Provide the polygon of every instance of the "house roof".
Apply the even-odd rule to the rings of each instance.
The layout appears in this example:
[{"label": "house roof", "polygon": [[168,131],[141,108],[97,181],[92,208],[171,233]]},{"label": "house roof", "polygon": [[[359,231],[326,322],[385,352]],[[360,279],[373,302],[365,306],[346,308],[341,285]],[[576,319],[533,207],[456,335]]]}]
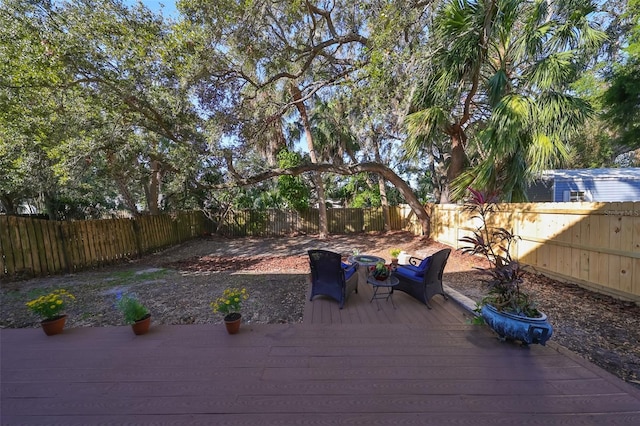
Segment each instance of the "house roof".
[{"label": "house roof", "polygon": [[558,180],[579,180],[586,179],[591,180],[595,178],[602,180],[608,179],[617,180],[640,180],[640,167],[634,168],[610,168],[588,169],[568,169],[548,170],[542,172],[542,178],[545,180],[549,180],[553,179]]}]

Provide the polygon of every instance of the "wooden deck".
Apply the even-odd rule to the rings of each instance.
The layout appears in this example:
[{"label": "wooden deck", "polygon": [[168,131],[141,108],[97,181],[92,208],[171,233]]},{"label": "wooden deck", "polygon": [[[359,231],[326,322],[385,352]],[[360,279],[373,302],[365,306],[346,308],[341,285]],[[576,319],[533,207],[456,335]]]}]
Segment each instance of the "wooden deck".
[{"label": "wooden deck", "polygon": [[146,336],[134,336],[129,327],[82,328],[69,329],[59,336],[47,337],[38,329],[0,329],[1,359],[1,425],[321,425],[489,425],[502,424],[539,425],[640,425],[640,391],[597,367],[556,346],[522,348],[516,345],[499,343],[487,328],[465,324],[464,311],[452,300],[446,302],[436,295],[432,311],[402,293],[395,293],[396,311],[387,301],[369,303],[370,289],[361,288],[340,311],[336,303],[319,297],[306,307],[304,324],[260,325],[243,324],[240,334],[229,337],[220,325],[153,326]]},{"label": "wooden deck", "polygon": [[427,327],[446,325],[465,324],[472,316],[458,306],[453,300],[445,301],[442,296],[436,295],[430,302],[433,308],[429,310],[426,306],[404,292],[398,291],[393,293],[393,303],[384,299],[370,301],[374,291],[370,284],[358,284],[358,293],[352,293],[345,304],[344,308],[340,310],[335,300],[322,296],[315,296],[312,302],[307,301],[304,313],[304,324],[414,324]]}]

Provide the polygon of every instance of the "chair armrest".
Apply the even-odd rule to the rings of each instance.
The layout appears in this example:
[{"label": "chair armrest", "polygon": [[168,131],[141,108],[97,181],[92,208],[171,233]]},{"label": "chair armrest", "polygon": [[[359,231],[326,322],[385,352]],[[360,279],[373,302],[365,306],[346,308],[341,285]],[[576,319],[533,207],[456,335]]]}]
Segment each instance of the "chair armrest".
[{"label": "chair armrest", "polygon": [[417,267],[419,266],[423,259],[411,256],[408,261],[410,265]]},{"label": "chair armrest", "polygon": [[356,262],[355,262],[351,264],[343,264],[343,270],[346,272],[344,273],[351,271],[353,268],[354,272],[359,266],[360,265]]}]

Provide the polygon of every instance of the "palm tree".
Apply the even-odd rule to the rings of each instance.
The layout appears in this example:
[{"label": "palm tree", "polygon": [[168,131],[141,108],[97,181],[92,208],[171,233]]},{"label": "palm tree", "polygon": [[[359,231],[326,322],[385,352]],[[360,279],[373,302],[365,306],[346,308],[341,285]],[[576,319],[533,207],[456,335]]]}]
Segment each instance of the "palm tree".
[{"label": "palm tree", "polygon": [[587,18],[595,9],[590,0],[535,1],[509,0],[451,0],[444,4],[436,16],[431,43],[434,47],[423,78],[414,94],[412,110],[406,121],[410,138],[406,145],[407,153],[415,156],[423,149],[430,149],[444,135],[448,136],[450,161],[447,170],[447,187],[440,200],[444,202],[460,197],[468,185],[492,191],[499,190],[507,201],[524,201],[527,181],[536,173],[564,159],[567,153],[566,142],[591,112],[587,103],[571,95],[567,85],[575,80],[583,64],[605,38],[604,33],[595,29]]},{"label": "palm tree", "polygon": [[316,97],[313,113],[310,118],[312,125],[312,132],[314,140],[314,145],[321,160],[338,165],[344,164],[345,156],[350,159],[353,163],[358,163],[355,154],[360,148],[358,144],[357,139],[351,129],[345,106],[339,99],[328,102],[324,102],[320,98]]}]

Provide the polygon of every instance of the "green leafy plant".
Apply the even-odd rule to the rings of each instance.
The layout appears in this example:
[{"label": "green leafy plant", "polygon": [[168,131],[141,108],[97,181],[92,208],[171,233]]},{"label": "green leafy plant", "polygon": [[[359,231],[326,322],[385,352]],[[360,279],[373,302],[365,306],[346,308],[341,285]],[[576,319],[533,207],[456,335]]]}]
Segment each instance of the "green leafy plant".
[{"label": "green leafy plant", "polygon": [[387,265],[383,262],[379,262],[375,264],[377,265],[371,267],[372,275],[376,278],[381,280],[385,279],[390,275],[391,271],[391,265]]},{"label": "green leafy plant", "polygon": [[402,251],[401,249],[397,248],[392,248],[390,251],[391,256],[393,259],[397,259],[399,255]]},{"label": "green leafy plant", "polygon": [[487,268],[476,268],[485,276],[482,280],[488,287],[488,295],[482,299],[478,306],[477,310],[481,309],[483,305],[488,304],[500,311],[512,313],[529,317],[540,317],[539,313],[534,302],[527,293],[522,291],[520,286],[523,282],[523,277],[526,271],[520,263],[512,258],[510,253],[512,246],[520,237],[501,227],[490,227],[491,216],[499,210],[495,195],[487,195],[479,191],[469,188],[470,196],[465,205],[464,210],[470,212],[473,219],[479,220],[480,225],[471,235],[463,237],[459,241],[470,245],[460,249],[463,254],[482,255],[491,265]]},{"label": "green leafy plant", "polygon": [[224,290],[223,295],[210,304],[211,307],[214,313],[221,313],[227,315],[239,312],[243,301],[248,299],[249,296],[245,288],[240,289],[236,288],[231,288]]},{"label": "green leafy plant", "polygon": [[148,309],[139,301],[135,295],[131,294],[123,294],[119,293],[116,297],[116,307],[123,313],[126,324],[133,324],[138,321],[144,319],[149,313]]},{"label": "green leafy plant", "polygon": [[59,318],[69,302],[75,301],[75,296],[63,289],[59,289],[30,301],[26,303],[26,306],[33,312],[41,317],[45,321]]}]

